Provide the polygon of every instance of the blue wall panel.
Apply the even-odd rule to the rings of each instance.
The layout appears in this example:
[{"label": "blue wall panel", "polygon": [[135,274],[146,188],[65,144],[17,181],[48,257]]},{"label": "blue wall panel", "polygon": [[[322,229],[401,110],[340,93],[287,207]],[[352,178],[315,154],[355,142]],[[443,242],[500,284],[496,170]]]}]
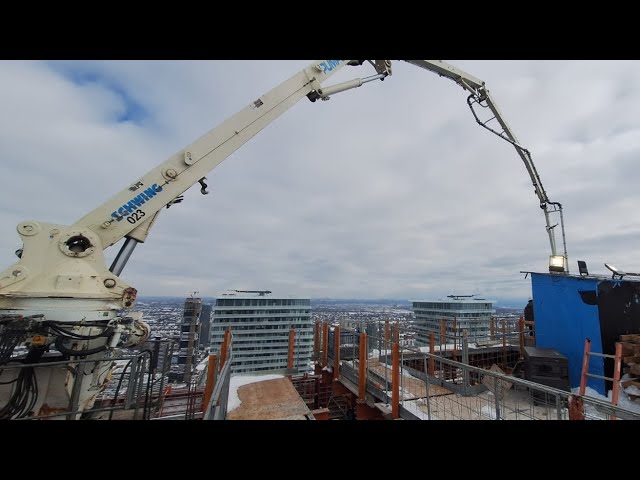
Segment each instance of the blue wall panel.
[{"label": "blue wall panel", "polygon": [[[586,304],[580,292],[596,292],[599,280],[593,278],[531,273],[536,339],[536,347],[541,348],[551,348],[566,356],[568,361],[571,388],[579,386],[583,359],[585,338],[590,338],[592,351],[602,353],[602,346],[598,306]],[[601,357],[592,357],[588,373],[604,375],[604,363]],[[604,380],[589,378],[587,385],[605,396]]]}]

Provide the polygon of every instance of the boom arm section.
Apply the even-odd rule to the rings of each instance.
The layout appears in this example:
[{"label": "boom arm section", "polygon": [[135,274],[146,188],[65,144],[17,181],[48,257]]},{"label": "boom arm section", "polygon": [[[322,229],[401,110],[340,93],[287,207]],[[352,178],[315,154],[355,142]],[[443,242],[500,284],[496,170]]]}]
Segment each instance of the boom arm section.
[{"label": "boom arm section", "polygon": [[[534,191],[540,202],[540,207],[545,212],[546,228],[549,237],[551,252],[549,267],[550,271],[563,272],[569,273],[567,249],[562,209],[561,203],[550,201],[543,186],[529,151],[521,145],[510,127],[504,118],[484,82],[460,69],[440,60],[404,60],[408,63],[430,71],[454,81],[470,93],[467,102],[477,123],[509,143],[513,146],[523,162],[534,186]],[[561,227],[564,255],[559,255],[557,251],[554,228],[559,224],[551,225],[550,216],[554,213],[559,213],[559,223]],[[473,105],[489,109],[492,116],[486,120],[481,120]],[[489,123],[494,120],[498,121],[501,131],[492,128]]]},{"label": "boom arm section", "polygon": [[[143,344],[151,331],[138,312],[130,312],[136,301],[137,291],[118,277],[137,242],[144,242],[162,207],[180,202],[182,193],[199,181],[202,193],[206,193],[205,175],[241,146],[305,96],[314,101],[390,75],[390,63],[386,61],[370,61],[378,74],[366,78],[353,80],[324,88],[321,84],[345,65],[360,66],[364,61],[326,60],[315,62],[267,93],[130,185],[105,203],[70,226],[50,224],[31,220],[22,222],[16,227],[24,246],[17,253],[20,261],[0,272],[0,339],[4,346],[0,352],[0,419],[25,417],[68,406],[74,419],[91,407],[109,380],[114,364],[111,360],[116,349]],[[68,360],[42,368],[50,374],[36,377],[27,371],[19,377],[3,366],[16,360],[11,355],[18,345],[29,346],[26,363],[38,363],[42,357]],[[111,268],[107,271],[102,250],[123,238],[127,239]],[[90,360],[92,366],[75,370],[78,359]],[[70,376],[71,370],[79,372]]]},{"label": "boom arm section", "polygon": [[[73,225],[77,228],[88,228],[100,237],[104,249],[126,236],[143,242],[148,233],[148,225],[159,211],[199,181],[203,182],[206,174],[300,100],[314,92],[322,92],[321,84],[350,61],[340,60],[326,60],[315,62],[273,89],[179,152],[94,210],[83,217]],[[203,183],[203,194],[206,187]]]}]

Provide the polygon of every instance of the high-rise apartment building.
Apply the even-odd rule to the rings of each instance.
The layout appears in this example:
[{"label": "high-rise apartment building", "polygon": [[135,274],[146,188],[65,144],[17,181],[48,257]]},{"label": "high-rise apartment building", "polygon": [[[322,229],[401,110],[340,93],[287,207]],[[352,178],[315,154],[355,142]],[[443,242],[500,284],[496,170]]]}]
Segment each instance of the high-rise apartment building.
[{"label": "high-rise apartment building", "polygon": [[214,304],[211,327],[211,353],[219,352],[226,328],[230,328],[233,335],[233,353],[232,372],[236,373],[261,372],[282,370],[288,368],[289,333],[292,328],[295,332],[294,345],[294,358],[293,367],[300,372],[310,371],[313,348],[313,328],[310,311],[310,298],[271,295],[270,291],[242,291],[234,290],[219,296]]},{"label": "high-rise apartment building", "polygon": [[212,310],[213,304],[203,304],[200,316],[200,325],[199,340],[198,344],[200,349],[205,349],[210,347],[211,338],[210,331]]},{"label": "high-rise apartment building", "polygon": [[[416,342],[419,346],[429,345],[430,334],[434,334],[438,339],[442,331],[442,321],[444,320],[447,342],[453,342],[454,335],[459,335],[462,329],[466,329],[469,341],[475,341],[488,338],[490,334],[490,324],[491,318],[494,313],[493,302],[472,296],[465,296],[449,295],[446,300],[426,301],[412,301],[415,318]],[[456,328],[454,331],[454,318]]]}]

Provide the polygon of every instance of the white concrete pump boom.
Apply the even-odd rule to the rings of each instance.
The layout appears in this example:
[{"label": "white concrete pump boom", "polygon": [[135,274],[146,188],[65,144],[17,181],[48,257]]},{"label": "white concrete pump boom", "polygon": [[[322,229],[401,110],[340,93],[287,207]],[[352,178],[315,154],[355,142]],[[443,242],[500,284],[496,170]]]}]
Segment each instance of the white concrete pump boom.
[{"label": "white concrete pump boom", "polygon": [[[71,405],[75,413],[91,409],[96,397],[107,385],[113,366],[109,359],[117,348],[141,344],[151,332],[138,313],[131,311],[135,304],[137,291],[119,277],[137,243],[145,241],[161,209],[181,201],[183,192],[200,182],[202,194],[207,194],[206,175],[241,146],[304,97],[314,102],[375,80],[383,80],[392,73],[390,60],[325,60],[315,62],[265,94],[134,182],[70,226],[56,225],[32,220],[21,222],[17,228],[24,247],[17,252],[20,260],[0,274],[0,418],[21,418],[37,415],[41,408],[54,409]],[[468,103],[478,123],[513,145],[525,163],[546,216],[553,259],[562,261],[549,270],[568,272],[566,257],[557,254],[549,213],[559,211],[562,224],[561,204],[548,200],[528,151],[521,146],[500,114],[483,82],[441,61],[413,60],[408,62],[452,79],[470,92]],[[38,371],[49,369],[47,375],[24,374],[2,366],[12,361],[12,352],[18,344],[28,347],[27,363],[38,363],[46,355],[72,361],[93,361],[93,368],[76,369],[76,375],[58,361]],[[329,86],[322,84],[345,65],[360,67],[367,61],[374,68],[372,75]],[[503,129],[500,133],[492,129],[475,114],[474,104],[488,107]],[[106,267],[103,250],[126,237],[125,242],[110,268]],[[39,392],[28,403],[22,400],[34,392]]]},{"label": "white concrete pump boom", "polygon": [[[569,268],[562,208],[560,203],[550,201],[545,191],[529,151],[521,145],[504,118],[484,82],[458,68],[440,60],[404,60],[406,62],[436,73],[441,76],[449,78],[470,92],[467,102],[478,124],[512,144],[523,161],[534,187],[534,191],[540,202],[540,207],[545,212],[546,228],[549,238],[551,251],[549,262],[549,271],[569,273]],[[563,255],[558,254],[556,245],[554,228],[559,224],[551,225],[550,214],[558,213],[562,236],[563,246]],[[482,121],[473,106],[478,105],[491,111],[492,117]],[[490,127],[489,123],[495,119],[501,127],[500,132]]]},{"label": "white concrete pump boom", "polygon": [[[328,60],[314,63],[265,94],[209,132],[168,159],[100,206],[76,222],[73,226],[91,229],[99,237],[104,248],[114,244],[126,235],[143,241],[147,234],[140,229],[153,215],[204,177],[226,158],[300,100],[314,91],[322,92],[322,83],[344,66],[346,61]],[[145,213],[142,218],[138,211]]]}]

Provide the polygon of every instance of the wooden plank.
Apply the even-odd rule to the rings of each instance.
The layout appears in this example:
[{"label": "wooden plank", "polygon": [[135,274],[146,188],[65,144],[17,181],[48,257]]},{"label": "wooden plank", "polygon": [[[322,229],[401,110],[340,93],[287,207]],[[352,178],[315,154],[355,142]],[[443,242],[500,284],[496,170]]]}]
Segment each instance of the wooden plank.
[{"label": "wooden plank", "polygon": [[619,342],[622,346],[622,354],[623,356],[632,355],[640,355],[640,344],[637,344],[629,342]]},{"label": "wooden plank", "polygon": [[636,344],[640,344],[640,334],[629,334],[625,335],[620,335],[620,341],[623,342],[630,342]]},{"label": "wooden plank", "polygon": [[640,375],[640,364],[631,364],[630,367],[630,373],[636,375]]},{"label": "wooden plank", "polygon": [[626,364],[635,364],[640,363],[640,355],[632,355],[630,356],[623,356],[622,361]]}]

